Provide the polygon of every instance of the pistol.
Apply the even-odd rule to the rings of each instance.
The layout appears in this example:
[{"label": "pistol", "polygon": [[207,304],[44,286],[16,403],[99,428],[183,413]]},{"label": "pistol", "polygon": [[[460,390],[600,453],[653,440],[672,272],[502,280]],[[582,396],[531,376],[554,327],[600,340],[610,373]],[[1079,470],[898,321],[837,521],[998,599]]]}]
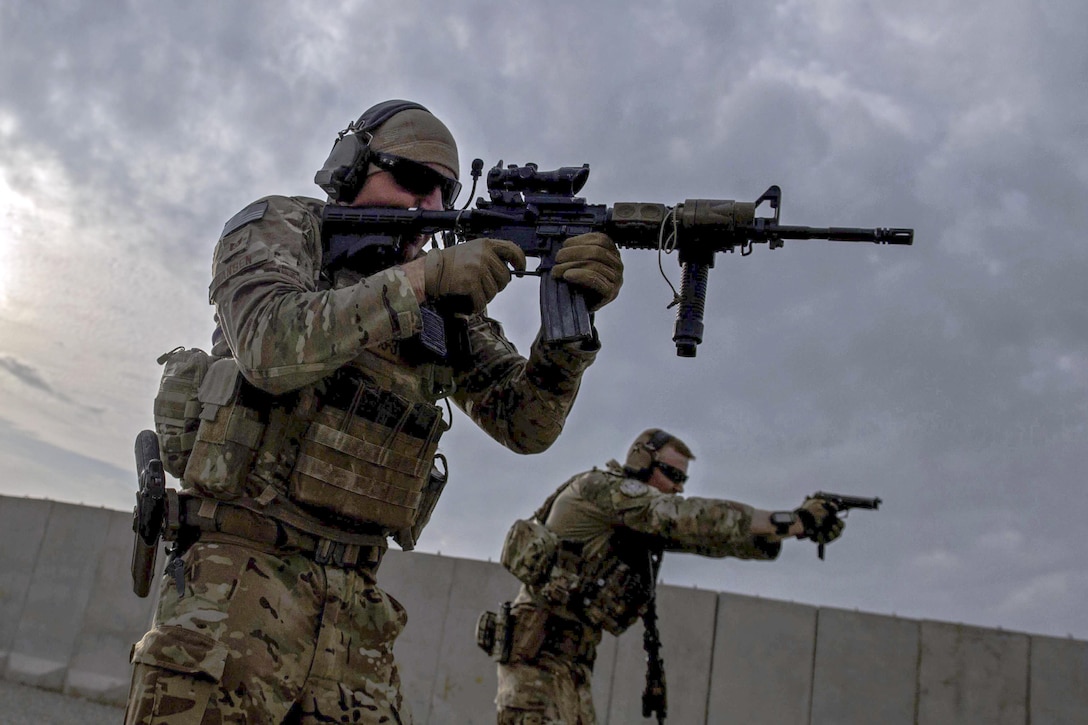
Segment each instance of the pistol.
[{"label": "pistol", "polygon": [[[834,509],[836,513],[856,508],[877,510],[882,502],[879,497],[869,498],[818,491],[810,497],[821,500]],[[818,556],[823,561],[825,552],[825,544],[821,543],[818,546]]]}]

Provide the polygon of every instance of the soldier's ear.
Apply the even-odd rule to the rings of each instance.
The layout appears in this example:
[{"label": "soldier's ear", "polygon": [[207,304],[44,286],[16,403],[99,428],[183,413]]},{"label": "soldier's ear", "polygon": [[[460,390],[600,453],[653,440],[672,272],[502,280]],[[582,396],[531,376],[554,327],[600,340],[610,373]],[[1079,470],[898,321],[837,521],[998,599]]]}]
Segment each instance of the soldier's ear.
[{"label": "soldier's ear", "polygon": [[649,429],[640,434],[629,450],[625,464],[625,470],[630,477],[643,481],[648,481],[652,474],[652,468],[657,452],[674,440],[674,436],[660,429]]},{"label": "soldier's ear", "polygon": [[396,99],[379,103],[366,110],[358,119],[340,132],[324,165],[315,175],[315,183],[323,189],[334,202],[348,203],[354,200],[366,179],[370,156],[370,142],[375,131],[394,115],[403,111],[416,109],[429,112],[426,108],[417,103]]}]

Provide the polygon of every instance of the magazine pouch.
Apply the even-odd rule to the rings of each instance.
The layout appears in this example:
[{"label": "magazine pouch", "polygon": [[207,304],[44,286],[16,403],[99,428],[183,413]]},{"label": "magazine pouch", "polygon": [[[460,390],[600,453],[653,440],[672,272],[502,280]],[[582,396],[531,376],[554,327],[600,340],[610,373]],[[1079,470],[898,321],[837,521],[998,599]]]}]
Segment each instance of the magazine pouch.
[{"label": "magazine pouch", "polygon": [[157,363],[164,365],[159,387],[154,401],[153,416],[164,470],[177,479],[182,478],[189,457],[195,444],[200,418],[201,406],[198,400],[198,392],[204,377],[215,358],[198,348],[179,347],[160,356]]},{"label": "magazine pouch", "polygon": [[368,379],[345,374],[332,381],[324,396],[323,405],[315,415],[300,442],[299,455],[288,481],[288,495],[292,500],[319,513],[379,527],[389,532],[410,531],[422,512],[423,494],[430,478],[440,436],[445,429],[440,407],[425,403],[415,403],[378,387]]},{"label": "magazine pouch", "polygon": [[231,500],[244,494],[244,483],[250,471],[256,450],[260,444],[266,427],[268,396],[244,381],[237,364],[233,358],[222,358],[212,363],[202,381],[197,396],[201,407],[200,420],[193,449],[184,471],[183,488],[205,496],[222,500]]}]

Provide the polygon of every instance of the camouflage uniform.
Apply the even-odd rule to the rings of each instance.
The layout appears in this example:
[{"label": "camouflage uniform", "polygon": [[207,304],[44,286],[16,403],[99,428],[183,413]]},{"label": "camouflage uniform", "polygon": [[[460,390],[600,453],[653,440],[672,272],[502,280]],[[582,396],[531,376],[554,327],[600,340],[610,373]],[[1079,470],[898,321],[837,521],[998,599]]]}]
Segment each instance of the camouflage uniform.
[{"label": "camouflage uniform", "polygon": [[[153,627],[133,649],[134,676],[126,723],[315,722],[388,723],[411,721],[401,696],[391,645],[406,624],[405,608],[376,585],[376,570],[388,531],[372,531],[380,546],[351,546],[352,526],[343,525],[347,551],[362,552],[349,566],[318,562],[314,554],[329,523],[315,535],[286,499],[283,471],[262,478],[249,472],[238,489],[208,485],[208,470],[182,483],[207,525],[184,553],[184,596],[179,597],[174,576],[165,576]],[[558,436],[595,350],[535,343],[527,360],[519,355],[496,321],[479,314],[466,317],[469,358],[456,367],[431,362],[411,364],[402,357],[400,344],[421,331],[421,310],[404,272],[397,266],[366,277],[343,271],[330,281],[322,277],[321,201],[273,196],[255,202],[228,223],[215,251],[210,297],[215,304],[221,337],[212,354],[233,355],[246,381],[260,391],[282,397],[329,379],[337,371],[353,369],[408,403],[429,405],[446,395],[486,432],[511,450],[528,454],[546,449]],[[231,468],[229,456],[209,468]],[[266,516],[255,502],[269,505]],[[258,456],[254,469],[266,463]]]},{"label": "camouflage uniform", "polygon": [[[592,668],[603,628],[617,636],[638,619],[648,606],[657,572],[651,556],[664,550],[693,553],[701,556],[776,559],[782,544],[749,533],[753,508],[737,502],[667,494],[626,475],[621,464],[611,460],[604,470],[594,469],[576,476],[561,487],[543,523],[558,536],[570,559],[564,564],[562,549],[557,570],[544,585],[523,585],[514,603],[516,642],[525,641],[522,622],[535,622],[532,626],[545,633],[537,656],[519,656],[517,643],[511,661],[498,665],[498,721],[505,725],[515,723],[586,725],[596,722],[591,690]],[[568,604],[558,604],[551,588],[567,573],[570,577]],[[594,585],[606,580],[611,582],[598,588]]]}]

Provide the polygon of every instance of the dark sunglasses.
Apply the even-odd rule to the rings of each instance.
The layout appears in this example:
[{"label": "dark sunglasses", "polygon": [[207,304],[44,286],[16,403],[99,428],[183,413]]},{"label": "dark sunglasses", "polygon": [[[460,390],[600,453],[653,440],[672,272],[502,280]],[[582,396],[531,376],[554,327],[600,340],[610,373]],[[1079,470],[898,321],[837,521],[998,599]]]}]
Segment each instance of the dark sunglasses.
[{"label": "dark sunglasses", "polygon": [[687,473],[674,466],[659,461],[654,463],[654,467],[661,471],[669,480],[678,485],[682,485],[687,481],[688,477]]},{"label": "dark sunglasses", "polygon": [[459,181],[452,179],[424,164],[402,157],[384,153],[374,153],[369,161],[379,168],[390,173],[397,184],[409,193],[420,196],[426,196],[436,188],[440,189],[443,203],[446,208],[451,208],[462,187]]}]

